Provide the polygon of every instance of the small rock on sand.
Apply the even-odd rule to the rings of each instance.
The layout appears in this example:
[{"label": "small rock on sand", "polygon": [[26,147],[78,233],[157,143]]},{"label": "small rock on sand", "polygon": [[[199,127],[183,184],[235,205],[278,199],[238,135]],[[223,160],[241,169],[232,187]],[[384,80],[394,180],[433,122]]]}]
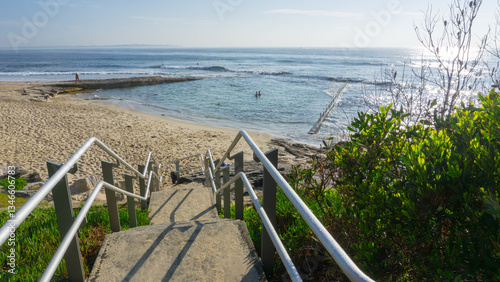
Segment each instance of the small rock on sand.
[{"label": "small rock on sand", "polygon": [[71,194],[78,194],[86,192],[91,190],[96,186],[99,181],[99,176],[95,175],[91,175],[86,177],[82,179],[76,180],[70,187]]}]

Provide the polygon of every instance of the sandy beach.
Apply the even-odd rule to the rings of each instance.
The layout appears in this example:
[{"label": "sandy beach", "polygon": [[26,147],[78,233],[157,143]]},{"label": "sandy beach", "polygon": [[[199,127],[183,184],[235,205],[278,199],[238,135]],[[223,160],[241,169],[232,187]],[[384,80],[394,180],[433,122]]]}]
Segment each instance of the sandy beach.
[{"label": "sandy beach", "polygon": [[[169,172],[167,165],[168,161],[193,154],[204,153],[209,147],[215,158],[221,157],[236,136],[237,130],[212,127],[174,120],[159,116],[139,112],[101,101],[80,99],[72,95],[57,95],[53,96],[46,94],[57,92],[56,82],[0,82],[0,104],[2,108],[0,118],[0,137],[1,149],[0,165],[23,165],[29,172],[38,171],[44,181],[48,179],[46,161],[66,162],[89,137],[96,137],[132,165],[144,164],[148,152],[152,151],[156,159],[164,165],[161,175],[168,178]],[[100,148],[93,146],[79,162],[79,169],[77,173],[68,177],[70,185],[73,181],[89,175],[101,173],[100,160],[105,159],[112,161]],[[270,142],[274,137],[266,134],[248,132],[263,151],[276,147]],[[296,156],[285,153],[282,147],[283,156],[279,162],[291,165],[297,160]],[[251,158],[250,148],[241,141],[234,152],[245,151],[247,159]],[[115,181],[123,177],[116,172]],[[170,185],[169,181],[164,181],[165,185]]]}]

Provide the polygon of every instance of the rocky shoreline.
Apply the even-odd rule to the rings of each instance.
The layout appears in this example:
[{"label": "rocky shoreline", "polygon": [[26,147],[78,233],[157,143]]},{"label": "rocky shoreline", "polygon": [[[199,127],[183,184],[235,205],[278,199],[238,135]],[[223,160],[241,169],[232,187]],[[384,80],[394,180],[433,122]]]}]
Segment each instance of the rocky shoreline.
[{"label": "rocky shoreline", "polygon": [[151,85],[163,84],[168,83],[182,82],[198,80],[202,78],[192,78],[188,77],[180,78],[173,78],[158,76],[149,76],[145,77],[118,78],[108,79],[82,80],[78,81],[65,81],[56,83],[52,86],[59,87],[64,89],[69,88],[80,88],[85,91],[86,90],[108,89],[112,89],[133,87]]},{"label": "rocky shoreline", "polygon": [[[281,175],[286,179],[297,165],[305,165],[312,157],[321,158],[325,158],[325,152],[324,148],[318,148],[304,144],[294,142],[288,139],[277,138],[270,140],[269,145],[273,148],[278,149],[278,166],[277,168]],[[244,160],[243,170],[258,197],[262,198],[263,180],[264,171],[262,163],[255,160],[248,160]],[[181,175],[174,187],[179,184],[194,182],[200,183],[204,183],[205,177],[199,172]],[[245,188],[244,195],[244,205],[249,206],[253,204],[247,190]],[[231,178],[235,176],[234,167],[230,165],[229,174]],[[231,201],[234,202],[234,193],[231,193]]]},{"label": "rocky shoreline", "polygon": [[183,82],[199,80],[200,78],[185,77],[181,78],[173,78],[158,76],[148,76],[144,77],[117,78],[109,79],[93,79],[76,81],[42,82],[27,82],[20,92],[23,95],[27,95],[31,97],[31,101],[39,102],[40,101],[47,101],[56,96],[62,94],[73,94],[104,89],[116,89],[161,84]]}]

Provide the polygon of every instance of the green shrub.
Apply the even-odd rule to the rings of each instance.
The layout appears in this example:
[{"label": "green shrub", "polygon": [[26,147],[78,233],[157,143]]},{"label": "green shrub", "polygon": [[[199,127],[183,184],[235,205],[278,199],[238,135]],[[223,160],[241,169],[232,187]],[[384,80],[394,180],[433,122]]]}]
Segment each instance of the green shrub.
[{"label": "green shrub", "polygon": [[14,190],[21,190],[27,185],[27,181],[22,178],[6,178],[2,180],[1,179],[0,184],[6,189],[8,189],[9,186],[14,185]]},{"label": "green shrub", "polygon": [[[349,142],[341,145],[327,146],[327,159],[313,160],[311,169],[297,171],[293,179],[296,190],[304,190],[303,194],[314,200],[328,216],[320,219],[362,268],[372,277],[378,280],[467,279],[500,280],[500,222],[499,211],[500,187],[500,95],[492,91],[486,96],[479,95],[481,106],[463,105],[452,114],[442,119],[435,118],[430,122],[422,122],[406,127],[401,126],[405,113],[393,110],[390,105],[373,114],[360,113],[348,129],[353,133]],[[331,197],[325,192],[330,185],[338,194],[340,206],[329,203]]]}]

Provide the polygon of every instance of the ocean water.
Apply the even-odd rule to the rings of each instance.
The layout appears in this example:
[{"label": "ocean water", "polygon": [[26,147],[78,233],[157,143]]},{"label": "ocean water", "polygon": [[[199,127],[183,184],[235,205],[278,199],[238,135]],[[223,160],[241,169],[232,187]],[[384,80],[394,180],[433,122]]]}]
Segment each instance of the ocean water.
[{"label": "ocean water", "polygon": [[[284,137],[319,146],[323,139],[345,133],[347,124],[357,112],[367,110],[366,94],[377,88],[384,88],[385,82],[380,79],[382,70],[392,67],[400,67],[409,59],[419,59],[423,50],[397,49],[293,48],[118,48],[73,48],[69,49],[28,49],[15,52],[8,50],[0,50],[0,80],[21,80],[38,81],[73,80],[76,72],[83,79],[98,79],[158,75],[169,77],[196,77],[202,80],[122,89],[103,90],[78,96],[85,98],[109,98],[111,102],[139,110],[178,119],[209,125],[269,133],[280,137]],[[307,134],[331,100],[334,92],[349,82],[348,89],[338,98],[338,102],[326,119],[318,134],[313,135]],[[262,92],[260,97],[255,96],[256,91]]]}]

